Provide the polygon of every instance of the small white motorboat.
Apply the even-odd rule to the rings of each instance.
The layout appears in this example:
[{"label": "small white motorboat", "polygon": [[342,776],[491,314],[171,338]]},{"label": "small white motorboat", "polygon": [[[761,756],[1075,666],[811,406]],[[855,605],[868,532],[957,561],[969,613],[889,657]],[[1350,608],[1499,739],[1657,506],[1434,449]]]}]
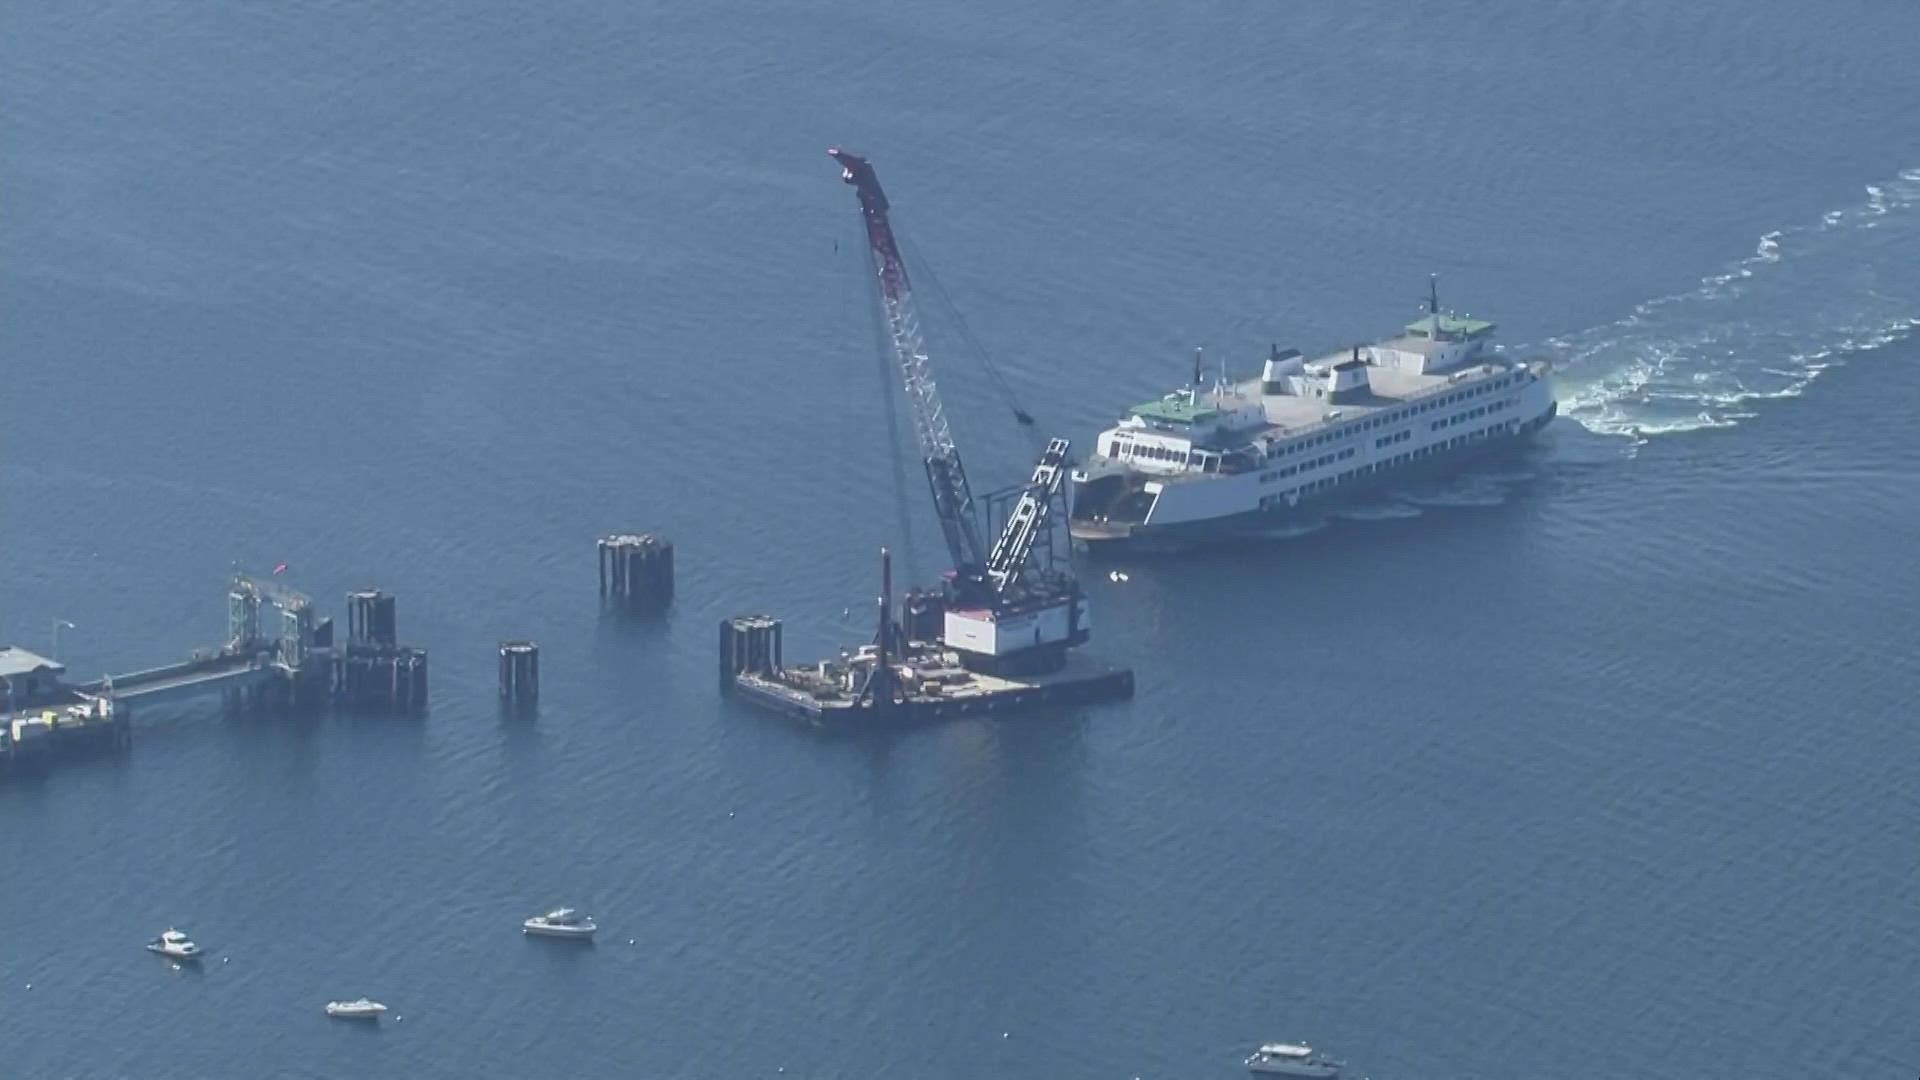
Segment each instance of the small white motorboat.
[{"label": "small white motorboat", "polygon": [[1244,1062],[1254,1074],[1326,1080],[1337,1080],[1345,1066],[1340,1062],[1318,1054],[1305,1044],[1273,1043],[1263,1045]]},{"label": "small white motorboat", "polygon": [[523,923],[523,932],[529,935],[576,939],[590,939],[598,928],[591,917],[570,908],[564,907],[526,919]]},{"label": "small white motorboat", "polygon": [[378,1021],[388,1009],[386,1005],[363,998],[351,1001],[335,1001],[327,1003],[325,1010],[329,1017],[344,1019]]},{"label": "small white motorboat", "polygon": [[203,955],[202,949],[182,932],[169,928],[158,937],[147,943],[145,947],[148,951],[180,961],[196,961]]}]

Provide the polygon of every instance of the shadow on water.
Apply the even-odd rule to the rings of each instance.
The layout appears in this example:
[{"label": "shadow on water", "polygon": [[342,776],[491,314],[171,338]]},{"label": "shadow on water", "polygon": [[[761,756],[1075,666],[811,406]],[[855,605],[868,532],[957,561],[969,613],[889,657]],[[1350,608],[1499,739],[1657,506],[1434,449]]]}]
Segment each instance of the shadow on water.
[{"label": "shadow on water", "polygon": [[542,710],[538,702],[526,703],[519,703],[502,700],[497,703],[496,716],[510,741],[516,737],[517,733],[530,729],[536,729],[542,715]]},{"label": "shadow on water", "polygon": [[664,640],[674,621],[674,608],[670,606],[623,606],[603,599],[599,610],[598,631],[602,637],[612,636],[629,640],[650,641]]},{"label": "shadow on water", "polygon": [[152,954],[148,954],[158,961],[163,962],[166,968],[165,975],[185,978],[200,979],[208,977],[207,964],[218,964],[218,958],[210,954],[204,954],[200,959],[191,961],[182,961]]},{"label": "shadow on water", "polygon": [[42,789],[59,774],[67,773],[78,775],[98,774],[113,775],[126,773],[131,764],[132,748],[100,744],[83,744],[49,751],[24,755],[9,763],[0,765],[0,787],[30,792]]},{"label": "shadow on water", "polygon": [[597,669],[617,675],[622,690],[646,692],[656,689],[671,675],[670,659],[676,620],[672,608],[656,610],[626,610],[603,606],[594,630],[593,659]]},{"label": "shadow on water", "polygon": [[594,939],[577,940],[542,938],[523,934],[524,944],[528,949],[543,954],[539,961],[551,968],[571,968],[598,953],[598,947]]}]

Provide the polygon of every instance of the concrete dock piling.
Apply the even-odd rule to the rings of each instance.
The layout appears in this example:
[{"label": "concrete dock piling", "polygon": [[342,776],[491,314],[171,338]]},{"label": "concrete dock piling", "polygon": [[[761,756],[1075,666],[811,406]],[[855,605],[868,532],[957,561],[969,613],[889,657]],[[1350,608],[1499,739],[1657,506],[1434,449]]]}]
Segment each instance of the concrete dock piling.
[{"label": "concrete dock piling", "polygon": [[344,651],[335,654],[335,699],[341,704],[358,710],[413,715],[425,712],[428,702],[428,651],[397,643],[397,599],[377,589],[357,590],[348,595],[348,638]]},{"label": "concrete dock piling", "polygon": [[650,533],[607,535],[598,541],[600,594],[615,607],[631,610],[664,608],[672,601],[674,589],[674,553],[672,542]]},{"label": "concrete dock piling", "polygon": [[733,687],[736,676],[746,673],[770,675],[779,671],[783,664],[783,628],[780,620],[764,615],[734,617],[720,623],[719,654],[719,676],[723,691]]},{"label": "concrete dock piling", "polygon": [[349,643],[359,645],[393,647],[397,646],[397,607],[395,597],[376,589],[356,591],[348,594]]},{"label": "concrete dock piling", "polygon": [[500,698],[503,705],[515,709],[529,707],[537,703],[539,692],[539,647],[533,641],[507,641],[499,645],[499,666]]}]

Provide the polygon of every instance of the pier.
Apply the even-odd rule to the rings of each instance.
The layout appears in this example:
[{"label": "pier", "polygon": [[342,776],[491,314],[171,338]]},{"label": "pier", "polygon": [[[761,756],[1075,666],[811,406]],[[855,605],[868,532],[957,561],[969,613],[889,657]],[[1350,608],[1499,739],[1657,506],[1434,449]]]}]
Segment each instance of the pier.
[{"label": "pier", "polygon": [[18,647],[0,648],[0,688],[6,711],[0,714],[0,771],[32,762],[59,750],[130,745],[132,717],[157,708],[216,698],[228,713],[301,713],[332,707],[402,716],[423,714],[427,706],[427,651],[397,642],[397,606],[392,595],[365,589],[348,595],[349,640],[336,646],[333,619],[319,615],[309,597],[272,579],[236,573],[226,594],[227,638],[219,647],[196,649],[183,661],[79,683],[68,682],[66,666]]},{"label": "pier", "polygon": [[65,667],[57,662],[17,647],[0,647],[0,686],[3,690],[6,712],[0,715],[0,772],[9,771],[19,763],[35,761],[57,748],[118,748],[126,745],[129,738],[128,718],[105,696],[84,693],[64,683]]}]

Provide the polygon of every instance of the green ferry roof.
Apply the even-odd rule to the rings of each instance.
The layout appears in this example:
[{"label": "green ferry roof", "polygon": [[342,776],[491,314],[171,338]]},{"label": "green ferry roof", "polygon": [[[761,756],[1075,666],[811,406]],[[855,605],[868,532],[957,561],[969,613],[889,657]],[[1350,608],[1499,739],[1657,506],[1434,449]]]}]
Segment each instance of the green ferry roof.
[{"label": "green ferry roof", "polygon": [[1218,411],[1210,405],[1190,403],[1182,397],[1170,400],[1162,399],[1135,406],[1131,411],[1134,415],[1150,421],[1178,424],[1204,424],[1217,418]]},{"label": "green ferry roof", "polygon": [[[1495,329],[1496,323],[1444,313],[1438,316],[1439,327],[1443,334],[1456,337],[1469,338],[1485,335]],[[1434,316],[1429,315],[1407,325],[1406,329],[1411,335],[1425,337],[1429,335],[1434,323]]]}]

